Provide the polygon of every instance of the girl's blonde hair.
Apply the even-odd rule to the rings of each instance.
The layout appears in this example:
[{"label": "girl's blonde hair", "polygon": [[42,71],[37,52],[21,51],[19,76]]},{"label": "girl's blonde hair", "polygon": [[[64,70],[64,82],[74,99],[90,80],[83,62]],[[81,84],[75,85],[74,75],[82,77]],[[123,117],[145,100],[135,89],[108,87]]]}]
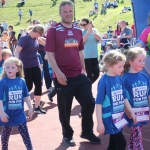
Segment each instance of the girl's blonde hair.
[{"label": "girl's blonde hair", "polygon": [[2,57],[3,59],[6,55],[7,54],[11,54],[12,56],[12,54],[11,50],[7,48],[8,49],[3,49],[2,52]]},{"label": "girl's blonde hair", "polygon": [[104,55],[103,60],[104,66],[103,67],[103,71],[107,71],[108,67],[114,66],[116,64],[120,61],[126,61],[126,59],[125,55],[124,55],[120,52],[116,50],[111,50],[111,51]]},{"label": "girl's blonde hair", "polygon": [[132,48],[126,52],[126,63],[124,67],[124,72],[122,73],[125,73],[129,70],[130,66],[129,61],[133,61],[132,62],[136,59],[138,54],[142,54],[146,56],[146,50],[145,52],[144,48],[136,47],[134,48]]},{"label": "girl's blonde hair", "polygon": [[23,64],[19,59],[14,57],[11,57],[6,60],[5,61],[3,65],[3,69],[1,77],[3,78],[3,77],[7,76],[4,68],[6,67],[4,66],[8,63],[15,63],[15,64],[18,68],[19,71],[16,73],[16,76],[19,77],[24,78]]}]

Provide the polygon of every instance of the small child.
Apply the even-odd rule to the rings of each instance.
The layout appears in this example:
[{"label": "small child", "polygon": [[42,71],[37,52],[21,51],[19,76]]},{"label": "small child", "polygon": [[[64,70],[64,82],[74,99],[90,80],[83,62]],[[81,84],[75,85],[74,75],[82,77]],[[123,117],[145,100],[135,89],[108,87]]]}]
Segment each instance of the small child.
[{"label": "small child", "polygon": [[117,51],[114,50],[109,52],[104,56],[103,60],[104,64],[104,68],[108,71],[103,75],[98,84],[98,91],[96,101],[96,106],[97,126],[97,131],[101,134],[110,134],[109,146],[108,146],[107,150],[125,150],[126,148],[126,141],[122,132],[122,128],[127,125],[127,122],[124,117],[124,109],[130,117],[136,122],[136,118],[134,113],[127,99],[126,98],[126,92],[123,83],[123,81],[120,76],[124,68],[124,65],[126,60],[125,56],[121,53]]},{"label": "small child", "polygon": [[0,74],[2,74],[2,67],[4,62],[7,58],[12,57],[12,53],[10,49],[4,49],[2,50],[1,44],[0,46]]},{"label": "small child", "polygon": [[111,42],[107,42],[106,51],[105,53],[107,53],[113,49],[113,44]]},{"label": "small child", "polygon": [[[56,94],[56,90],[54,86],[53,88],[52,85],[49,89],[50,92],[48,93],[48,97],[51,102],[53,102],[53,98]],[[48,62],[48,64],[49,74],[51,79],[55,78],[54,77],[54,73],[53,70],[50,65]],[[45,60],[48,60],[47,55],[45,55]],[[53,83],[55,87],[54,79],[53,82]]]},{"label": "small child", "polygon": [[10,46],[9,43],[10,39],[9,35],[7,31],[3,31],[1,41],[2,39],[2,43],[3,49],[5,47],[9,47]]},{"label": "small child", "polygon": [[109,37],[109,39],[114,38],[115,34],[114,36],[114,31],[112,30],[110,30]]},{"label": "small child", "polygon": [[127,121],[129,122],[129,126],[131,131],[130,139],[129,150],[144,150],[142,142],[142,133],[141,131],[142,125],[147,123],[147,120],[148,122],[150,118],[149,115],[149,108],[150,100],[149,95],[150,97],[150,91],[149,86],[150,88],[150,83],[149,79],[147,75],[141,72],[143,68],[145,63],[146,53],[144,49],[142,48],[137,47],[132,49],[131,49],[126,53],[127,62],[125,66],[125,72],[127,72],[123,75],[124,85],[128,94],[128,99],[131,106],[134,111],[135,115],[136,113],[138,123],[136,124],[134,124],[132,119],[129,119],[127,116]]},{"label": "small child", "polygon": [[42,81],[42,86],[43,84],[44,73],[43,66],[43,61],[41,56],[38,52],[37,54],[40,65],[41,72],[42,76],[41,83]]},{"label": "small child", "polygon": [[103,3],[102,5],[100,14],[103,15],[104,13],[104,16],[107,12],[107,9]]},{"label": "small child", "polygon": [[24,78],[23,80],[24,75],[23,70],[23,66],[22,62],[18,59],[13,57],[10,58],[9,58],[4,62],[3,69],[2,77],[0,81],[0,126],[3,126],[1,138],[2,146],[2,150],[8,150],[8,143],[10,134],[13,126],[17,126],[20,133],[22,137],[27,150],[33,150],[33,148],[28,131],[27,125],[26,123],[27,121],[26,116],[24,110],[24,102],[25,100],[29,109],[28,114],[28,119],[31,120],[33,112],[31,101],[27,87]]},{"label": "small child", "polygon": [[101,44],[101,49],[104,53],[106,50],[106,46],[108,39],[107,41],[108,37],[108,35],[109,34],[105,33],[102,35]]}]

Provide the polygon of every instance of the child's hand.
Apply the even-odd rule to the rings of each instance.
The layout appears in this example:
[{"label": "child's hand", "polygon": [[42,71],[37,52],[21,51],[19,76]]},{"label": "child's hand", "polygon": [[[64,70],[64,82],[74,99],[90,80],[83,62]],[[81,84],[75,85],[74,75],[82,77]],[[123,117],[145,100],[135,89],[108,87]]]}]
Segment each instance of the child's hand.
[{"label": "child's hand", "polygon": [[4,122],[8,122],[8,118],[9,118],[7,114],[4,112],[0,114],[2,115],[0,116],[3,123]]},{"label": "child's hand", "polygon": [[134,112],[131,113],[131,117],[133,120],[135,125],[137,122],[137,118]]},{"label": "child's hand", "polygon": [[103,134],[104,134],[105,130],[104,124],[102,123],[98,125],[97,126],[97,131],[100,135]]},{"label": "child's hand", "polygon": [[28,114],[28,120],[29,122],[32,118],[33,113],[33,109],[31,109],[33,108],[29,109]]}]

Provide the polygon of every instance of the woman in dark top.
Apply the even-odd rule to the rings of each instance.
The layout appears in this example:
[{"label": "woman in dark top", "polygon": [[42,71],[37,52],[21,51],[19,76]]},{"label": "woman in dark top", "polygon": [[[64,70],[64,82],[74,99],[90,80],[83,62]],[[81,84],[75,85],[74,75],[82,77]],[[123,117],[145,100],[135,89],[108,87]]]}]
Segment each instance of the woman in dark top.
[{"label": "woman in dark top", "polygon": [[26,83],[29,91],[31,91],[34,83],[35,89],[34,89],[35,107],[34,113],[40,113],[44,114],[47,112],[41,108],[40,103],[42,93],[41,70],[39,66],[40,65],[38,59],[37,54],[39,46],[39,44],[40,44],[38,39],[44,31],[43,27],[40,25],[36,25],[30,30],[26,33],[21,36],[19,40],[18,45],[16,49],[15,56],[20,59],[23,63],[25,76]]}]

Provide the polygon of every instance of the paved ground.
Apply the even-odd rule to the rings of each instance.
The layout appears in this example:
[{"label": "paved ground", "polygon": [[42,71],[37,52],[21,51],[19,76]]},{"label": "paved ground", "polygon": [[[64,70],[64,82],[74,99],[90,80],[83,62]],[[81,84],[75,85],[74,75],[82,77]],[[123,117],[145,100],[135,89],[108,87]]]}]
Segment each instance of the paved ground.
[{"label": "paved ground", "polygon": [[[74,100],[72,108],[71,120],[71,124],[74,130],[74,138],[76,142],[76,146],[74,147],[69,147],[65,146],[62,142],[61,128],[58,117],[57,104],[56,99],[56,95],[54,98],[54,102],[52,103],[48,101],[46,89],[43,86],[43,93],[42,100],[46,100],[46,104],[44,105],[44,109],[48,110],[46,115],[38,115],[34,114],[32,121],[28,122],[28,126],[30,134],[33,144],[35,150],[106,150],[106,149],[108,145],[108,139],[109,139],[108,135],[104,135],[99,137],[102,139],[102,143],[99,145],[93,145],[89,143],[89,142],[85,140],[80,138],[81,126],[81,118],[80,109],[81,109],[78,103],[74,98]],[[20,136],[16,128],[14,128],[11,137],[10,135],[9,150],[25,150],[25,147]],[[150,122],[147,126],[143,126],[143,138],[144,150],[150,150]],[[130,132],[127,126],[123,131],[125,136],[127,140],[127,143],[129,140],[129,134]],[[96,94],[97,84],[96,82],[93,86],[93,91],[95,97]],[[94,131],[97,136],[98,134],[96,131],[96,121],[95,112],[94,115],[94,124],[95,122]],[[33,97],[33,95],[31,92],[31,97]]]}]

